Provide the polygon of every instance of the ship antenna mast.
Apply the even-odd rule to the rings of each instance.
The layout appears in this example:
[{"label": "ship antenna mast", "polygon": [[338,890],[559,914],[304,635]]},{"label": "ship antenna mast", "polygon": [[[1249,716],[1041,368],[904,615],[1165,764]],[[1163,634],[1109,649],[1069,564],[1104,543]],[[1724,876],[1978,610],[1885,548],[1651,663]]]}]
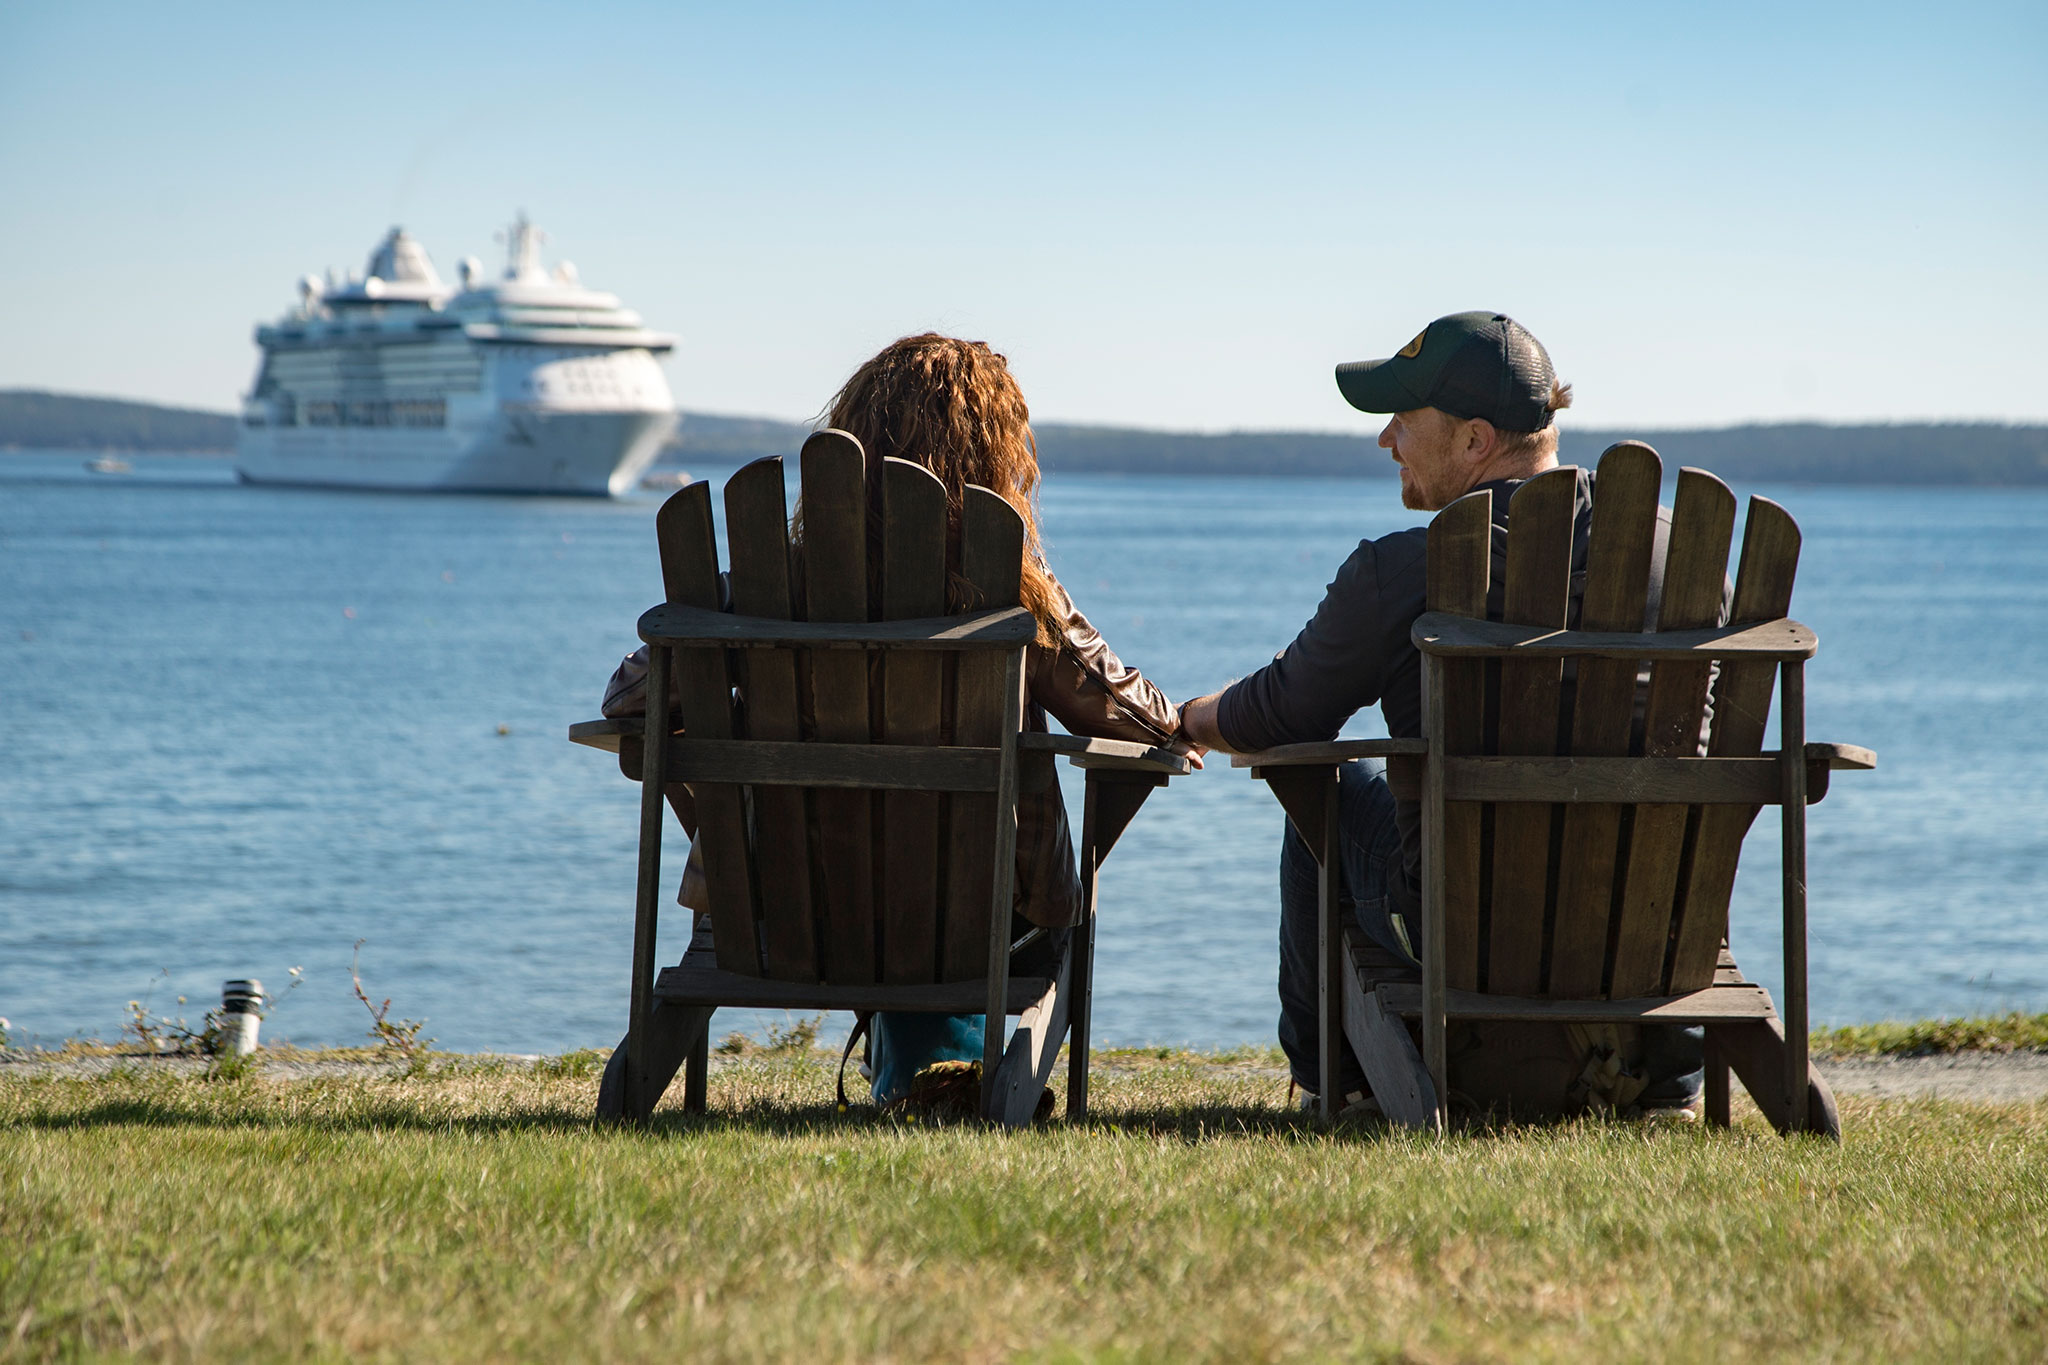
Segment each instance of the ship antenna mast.
[{"label": "ship antenna mast", "polygon": [[539,247],[546,237],[544,233],[532,225],[525,212],[521,208],[508,230],[502,236],[507,245],[507,264],[505,279],[513,281],[534,281],[543,277]]}]

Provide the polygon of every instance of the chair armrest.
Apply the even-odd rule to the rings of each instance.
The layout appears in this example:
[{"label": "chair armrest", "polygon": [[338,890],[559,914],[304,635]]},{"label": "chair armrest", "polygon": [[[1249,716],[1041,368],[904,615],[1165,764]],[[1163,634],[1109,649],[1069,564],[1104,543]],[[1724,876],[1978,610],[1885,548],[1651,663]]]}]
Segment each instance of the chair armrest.
[{"label": "chair armrest", "polygon": [[1810,659],[1817,651],[1817,636],[1808,627],[1788,619],[1694,630],[1650,633],[1573,631],[1514,625],[1433,612],[1419,616],[1411,630],[1411,640],[1421,652],[1440,657],[1520,658],[1545,659],[1583,655],[1619,659],[1708,662],[1714,660],[1786,661]]},{"label": "chair armrest", "polygon": [[1829,770],[1871,770],[1877,767],[1877,757],[1874,751],[1858,746],[1835,743],[1807,743],[1803,749],[1809,765],[1824,761]]},{"label": "chair armrest", "polygon": [[1331,764],[1364,757],[1388,757],[1427,754],[1428,742],[1420,738],[1343,740],[1287,745],[1257,752],[1231,755],[1231,767],[1248,768]]},{"label": "chair armrest", "polygon": [[[1133,742],[1050,734],[1026,733],[1018,735],[1018,750],[1067,756],[1076,766],[1129,769],[1177,776],[1189,774],[1193,769],[1185,757],[1167,749]],[[644,720],[641,716],[576,722],[569,727],[568,737],[572,742],[617,754],[627,740],[638,740],[644,733]]]},{"label": "chair armrest", "polygon": [[622,740],[627,737],[638,738],[644,734],[644,720],[638,717],[604,719],[573,723],[568,730],[568,737],[571,742],[616,753],[622,746]]},{"label": "chair armrest", "polygon": [[1061,734],[1027,732],[1019,735],[1017,742],[1020,751],[1065,756],[1077,767],[1135,770],[1174,776],[1186,775],[1193,770],[1187,758],[1162,747],[1127,741],[1083,737]]}]

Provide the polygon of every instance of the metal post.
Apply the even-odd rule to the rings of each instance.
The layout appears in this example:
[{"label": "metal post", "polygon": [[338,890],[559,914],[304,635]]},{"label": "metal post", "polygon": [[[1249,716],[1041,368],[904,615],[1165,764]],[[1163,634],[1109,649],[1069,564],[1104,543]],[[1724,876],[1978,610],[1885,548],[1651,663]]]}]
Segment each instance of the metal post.
[{"label": "metal post", "polygon": [[1784,1017],[1786,1036],[1785,1059],[1789,1132],[1805,1132],[1808,1121],[1808,1045],[1809,1041],[1806,900],[1806,781],[1804,723],[1803,662],[1789,659],[1782,664],[1780,729],[1782,786]]}]

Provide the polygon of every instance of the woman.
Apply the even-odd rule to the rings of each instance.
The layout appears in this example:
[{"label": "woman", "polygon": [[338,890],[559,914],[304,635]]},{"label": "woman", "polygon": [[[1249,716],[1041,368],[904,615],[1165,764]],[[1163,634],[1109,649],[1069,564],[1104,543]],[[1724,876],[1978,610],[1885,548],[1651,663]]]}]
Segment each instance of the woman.
[{"label": "woman", "polygon": [[[1028,729],[1044,732],[1049,714],[1075,735],[1139,741],[1189,755],[1199,767],[1200,751],[1180,736],[1178,710],[1155,685],[1118,659],[1054,577],[1043,559],[1034,498],[1040,476],[1026,402],[1003,357],[985,344],[928,333],[896,340],[857,370],[833,400],[826,423],[856,436],[872,462],[891,456],[923,465],[943,483],[956,530],[967,484],[978,484],[1001,494],[1021,514],[1026,532],[1020,602],[1038,619],[1038,639],[1027,653]],[[1017,859],[1018,914],[1029,923],[1054,931],[1034,944],[1038,964],[1054,957],[1065,930],[1081,919],[1081,887],[1065,810],[1056,782],[1045,791],[1020,796]],[[918,1061],[981,1055],[979,1016],[906,1016],[877,1016],[876,1099],[886,1103],[900,1097]],[[605,716],[641,715],[645,708],[645,649],[623,663],[606,692]],[[681,900],[700,909],[702,905],[694,854]],[[679,801],[676,811],[694,836],[694,811]],[[1035,963],[1020,956],[1012,969],[1028,972]],[[795,535],[801,542],[801,507]]]}]

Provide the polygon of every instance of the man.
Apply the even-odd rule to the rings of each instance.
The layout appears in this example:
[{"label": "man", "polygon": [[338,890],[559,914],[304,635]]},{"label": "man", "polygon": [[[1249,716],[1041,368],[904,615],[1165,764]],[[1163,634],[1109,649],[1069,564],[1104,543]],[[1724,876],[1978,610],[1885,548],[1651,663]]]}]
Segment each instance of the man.
[{"label": "man", "polygon": [[[1378,440],[1399,467],[1403,504],[1430,513],[1475,490],[1492,490],[1496,600],[1500,592],[1509,501],[1520,483],[1557,466],[1556,412],[1571,404],[1571,387],[1558,383],[1546,350],[1526,329],[1501,313],[1469,312],[1439,318],[1389,359],[1339,365],[1338,390],[1355,409],[1391,415]],[[1421,735],[1420,659],[1409,630],[1425,607],[1426,527],[1362,542],[1339,570],[1311,621],[1272,663],[1224,690],[1184,704],[1182,726],[1190,741],[1234,753],[1332,739],[1354,711],[1378,701],[1391,737]],[[1414,803],[1394,801],[1380,762],[1366,759],[1340,767],[1340,863],[1343,889],[1364,932],[1388,952],[1412,961],[1420,901],[1419,813]],[[1280,1041],[1297,1085],[1308,1093],[1319,1083],[1317,1016],[1317,867],[1291,824],[1284,835],[1281,871]],[[1645,1109],[1690,1109],[1701,1085],[1697,1030],[1646,1030],[1644,1060],[1651,1082],[1639,1101]],[[1574,539],[1574,619],[1590,523],[1591,481],[1581,476]],[[1651,585],[1650,622],[1660,594],[1664,537],[1660,533]],[[1355,1060],[1340,1061],[1347,1094],[1364,1082]]]}]

